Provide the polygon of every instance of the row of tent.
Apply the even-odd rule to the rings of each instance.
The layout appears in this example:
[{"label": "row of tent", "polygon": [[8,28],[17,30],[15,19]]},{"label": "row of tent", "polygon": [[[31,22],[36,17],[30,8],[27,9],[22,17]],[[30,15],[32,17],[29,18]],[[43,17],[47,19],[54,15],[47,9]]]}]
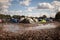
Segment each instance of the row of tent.
[{"label": "row of tent", "polygon": [[10,21],[13,23],[34,23],[39,21],[37,19],[25,18],[16,19],[12,18]]},{"label": "row of tent", "polygon": [[0,19],[0,23],[8,21],[8,22],[13,23],[37,23],[42,22],[40,23],[44,22],[42,23],[51,22],[53,21],[53,19],[47,18],[41,19],[43,18],[28,18],[30,17],[26,18],[22,17],[24,18],[17,19],[13,18],[4,20],[2,19]]}]

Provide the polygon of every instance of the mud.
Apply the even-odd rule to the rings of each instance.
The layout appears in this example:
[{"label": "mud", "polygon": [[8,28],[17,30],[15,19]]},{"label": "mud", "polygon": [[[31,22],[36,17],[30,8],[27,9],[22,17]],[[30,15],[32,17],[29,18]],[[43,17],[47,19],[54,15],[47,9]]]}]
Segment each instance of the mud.
[{"label": "mud", "polygon": [[[0,27],[3,27],[2,30],[0,31],[0,40],[59,40],[60,39],[60,26],[58,26],[59,23],[39,24],[35,26],[31,26],[31,24],[29,24],[27,25],[27,24],[3,24],[3,25],[0,24],[1,26]],[[26,28],[25,25],[27,26]],[[30,25],[30,26],[29,25]],[[24,27],[23,27],[24,26]],[[58,26],[58,27],[57,26]]]},{"label": "mud", "polygon": [[48,24],[38,24],[38,26],[30,26],[29,28],[27,25],[29,24],[26,25],[27,27],[22,27],[21,25],[13,24],[5,24],[3,25],[3,29],[1,30],[8,32],[12,32],[17,33],[23,31],[35,30],[46,29],[56,28],[56,25],[54,23],[50,23]]}]

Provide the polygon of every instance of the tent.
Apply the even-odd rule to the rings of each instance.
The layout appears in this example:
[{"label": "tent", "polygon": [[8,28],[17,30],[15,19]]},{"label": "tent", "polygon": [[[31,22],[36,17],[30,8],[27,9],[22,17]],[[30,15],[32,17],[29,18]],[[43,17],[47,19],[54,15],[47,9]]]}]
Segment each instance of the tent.
[{"label": "tent", "polygon": [[48,22],[53,22],[53,19],[47,18],[44,19]]},{"label": "tent", "polygon": [[34,21],[30,18],[23,18],[25,19],[21,19],[20,22],[21,23],[34,23]]},{"label": "tent", "polygon": [[23,21],[25,18],[20,18],[19,22]]},{"label": "tent", "polygon": [[44,23],[48,22],[47,21],[43,19],[39,22]]},{"label": "tent", "polygon": [[2,21],[4,20],[0,19],[0,23],[4,22]]},{"label": "tent", "polygon": [[44,18],[42,17],[40,17],[39,16],[38,21],[40,21]]},{"label": "tent", "polygon": [[19,23],[19,21],[20,20],[16,19],[13,18],[9,20],[13,23]]},{"label": "tent", "polygon": [[37,18],[33,18],[34,23],[35,22],[38,22],[38,19]]},{"label": "tent", "polygon": [[26,19],[29,20],[29,23],[34,23],[33,19],[29,18]]}]

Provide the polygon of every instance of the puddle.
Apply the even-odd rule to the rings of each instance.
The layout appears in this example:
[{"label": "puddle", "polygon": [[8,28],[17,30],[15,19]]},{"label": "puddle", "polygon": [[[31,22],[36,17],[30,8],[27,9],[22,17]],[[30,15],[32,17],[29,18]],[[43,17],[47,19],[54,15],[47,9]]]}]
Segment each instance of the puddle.
[{"label": "puddle", "polygon": [[9,24],[11,25],[4,25],[4,29],[2,30],[9,32],[7,31],[12,32],[16,32],[20,30],[21,29],[17,26],[19,25],[15,25]]},{"label": "puddle", "polygon": [[27,30],[36,30],[43,29],[47,29],[56,28],[56,25],[52,24],[45,24],[47,25],[39,24],[41,25],[34,27],[29,27],[24,29]]},{"label": "puddle", "polygon": [[3,31],[12,32],[17,32],[30,30],[34,30],[45,29],[55,28],[57,26],[52,23],[48,23],[50,24],[44,24],[46,25],[40,24],[39,26],[33,27],[21,27],[18,25],[9,24],[8,26],[8,24],[4,25],[3,24],[3,28],[4,26]]}]

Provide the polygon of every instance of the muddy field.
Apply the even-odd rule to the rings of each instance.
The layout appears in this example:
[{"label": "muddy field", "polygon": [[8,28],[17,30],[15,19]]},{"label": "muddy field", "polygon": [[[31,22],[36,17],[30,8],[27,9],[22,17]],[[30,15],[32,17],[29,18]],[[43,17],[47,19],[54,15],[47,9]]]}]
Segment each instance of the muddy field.
[{"label": "muddy field", "polygon": [[55,23],[41,24],[12,24],[8,23],[10,24],[0,24],[0,40],[59,40],[60,38],[60,23]]}]

